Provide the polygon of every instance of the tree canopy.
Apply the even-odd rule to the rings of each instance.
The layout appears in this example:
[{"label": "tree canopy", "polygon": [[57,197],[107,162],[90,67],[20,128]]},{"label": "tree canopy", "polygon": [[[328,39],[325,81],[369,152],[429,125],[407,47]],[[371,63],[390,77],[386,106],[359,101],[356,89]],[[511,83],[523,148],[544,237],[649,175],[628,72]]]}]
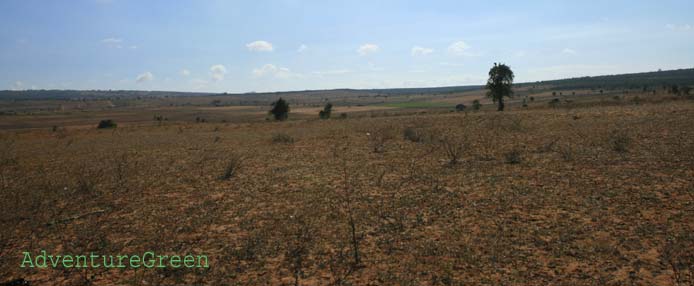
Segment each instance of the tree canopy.
[{"label": "tree canopy", "polygon": [[329,119],[331,115],[333,105],[331,104],[333,103],[325,103],[327,104],[323,107],[325,108],[319,112],[319,117],[322,119]]},{"label": "tree canopy", "polygon": [[498,63],[500,64],[494,63],[494,66],[490,69],[489,74],[489,78],[487,82],[486,87],[488,89],[487,96],[492,98],[494,102],[498,103],[498,111],[504,111],[504,106],[503,97],[511,97],[513,94],[512,86],[514,78],[514,74],[510,67],[504,64]]},{"label": "tree canopy", "polygon": [[288,118],[288,114],[290,110],[289,105],[284,99],[280,98],[278,100],[272,103],[273,108],[270,110],[270,114],[272,114],[275,120],[277,120],[282,121],[287,119]]}]

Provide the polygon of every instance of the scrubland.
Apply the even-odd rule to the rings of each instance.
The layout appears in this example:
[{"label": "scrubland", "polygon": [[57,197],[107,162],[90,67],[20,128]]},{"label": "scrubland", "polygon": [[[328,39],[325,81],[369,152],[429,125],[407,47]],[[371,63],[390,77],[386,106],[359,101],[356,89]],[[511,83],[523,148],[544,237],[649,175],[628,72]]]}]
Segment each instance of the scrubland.
[{"label": "scrubland", "polygon": [[[393,114],[385,116],[290,120],[286,122],[165,122],[161,124],[121,126],[104,130],[65,127],[1,131],[0,145],[0,276],[5,280],[23,278],[35,285],[568,285],[694,285],[694,100],[629,103],[550,108],[544,103],[531,103],[527,110],[516,105],[504,112],[483,111]],[[150,251],[175,254],[204,253],[210,257],[210,269],[20,269],[22,251],[60,253],[139,253]]]}]

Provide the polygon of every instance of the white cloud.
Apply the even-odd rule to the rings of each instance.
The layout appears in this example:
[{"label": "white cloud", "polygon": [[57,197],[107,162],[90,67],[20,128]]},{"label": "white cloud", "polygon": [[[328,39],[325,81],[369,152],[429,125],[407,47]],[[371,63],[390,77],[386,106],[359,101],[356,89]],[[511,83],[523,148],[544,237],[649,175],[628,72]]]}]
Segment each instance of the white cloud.
[{"label": "white cloud", "polygon": [[302,44],[298,47],[297,51],[298,53],[302,53],[307,50],[308,47],[304,44]]},{"label": "white cloud", "polygon": [[424,56],[433,53],[434,50],[430,48],[426,48],[418,46],[414,46],[411,50],[411,55],[414,56]]},{"label": "white cloud", "polygon": [[21,90],[23,86],[24,85],[22,81],[15,81],[12,85],[12,90]]},{"label": "white cloud", "polygon": [[100,42],[104,45],[111,48],[115,48],[119,49],[126,48],[133,50],[139,48],[135,45],[126,45],[125,41],[121,38],[109,37],[111,38],[106,38],[101,40]]},{"label": "white cloud", "polygon": [[378,45],[374,44],[367,43],[362,45],[357,49],[357,53],[361,56],[364,56],[373,53],[380,51],[378,50],[380,49]]},{"label": "white cloud", "polygon": [[444,66],[457,67],[461,67],[465,66],[464,64],[460,63],[443,62],[439,63],[439,65]]},{"label": "white cloud", "polygon": [[516,51],[514,54],[515,57],[524,57],[526,56],[526,52],[521,50],[522,51]]},{"label": "white cloud", "polygon": [[289,69],[285,67],[278,67],[272,64],[266,64],[261,67],[253,69],[252,72],[253,76],[258,77],[273,76],[273,77],[282,79],[299,76],[299,74],[294,73]]},{"label": "white cloud", "polygon": [[184,69],[180,70],[180,75],[186,77],[190,75],[191,74],[189,70],[187,69]]},{"label": "white cloud", "polygon": [[562,51],[563,54],[574,55],[577,53],[575,50],[568,48],[564,48]]},{"label": "white cloud", "polygon": [[260,41],[255,41],[247,44],[246,46],[250,51],[259,52],[270,52],[274,50],[272,44],[266,41],[258,40]]},{"label": "white cloud", "polygon": [[469,55],[468,50],[471,48],[468,44],[463,41],[459,41],[452,43],[447,49],[450,54],[458,56]]},{"label": "white cloud", "polygon": [[223,80],[227,72],[226,67],[220,64],[218,64],[210,67],[210,71],[212,79],[216,81],[218,81]]},{"label": "white cloud", "polygon": [[101,40],[102,43],[107,44],[119,44],[123,42],[123,40],[119,38],[115,38],[111,37],[113,38],[106,38]]},{"label": "white cloud", "polygon": [[154,77],[152,73],[150,72],[145,72],[137,76],[136,81],[138,83],[140,83],[153,80]]},{"label": "white cloud", "polygon": [[312,72],[312,74],[320,76],[333,75],[337,75],[350,73],[351,71],[347,69],[335,69],[337,70],[318,71],[316,71]]},{"label": "white cloud", "polygon": [[688,31],[692,30],[692,26],[688,24],[681,25],[669,24],[668,24],[667,23],[666,28],[675,31]]}]

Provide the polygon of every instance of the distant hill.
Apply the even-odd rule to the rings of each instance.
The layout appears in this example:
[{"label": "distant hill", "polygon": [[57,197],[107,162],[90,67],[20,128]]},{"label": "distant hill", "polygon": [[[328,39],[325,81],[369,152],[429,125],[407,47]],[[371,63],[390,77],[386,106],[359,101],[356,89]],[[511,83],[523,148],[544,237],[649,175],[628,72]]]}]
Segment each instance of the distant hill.
[{"label": "distant hill", "polygon": [[541,81],[533,83],[522,83],[517,85],[522,86],[533,86],[541,88],[550,88],[560,90],[597,88],[595,89],[639,89],[644,88],[653,89],[659,87],[677,85],[684,86],[682,85],[690,86],[694,85],[694,69],[680,69],[674,70],[626,74],[574,78],[546,81]]},{"label": "distant hill", "polygon": [[[54,99],[71,100],[108,98],[152,98],[175,97],[214,96],[232,96],[236,98],[255,99],[261,100],[281,96],[301,95],[306,96],[324,96],[328,94],[350,96],[379,96],[427,94],[429,95],[459,93],[484,88],[480,85],[472,85],[470,86],[459,86],[416,88],[366,89],[345,89],[269,92],[257,93],[253,92],[232,94],[220,93],[157,91],[119,90],[28,90],[16,91],[4,90],[0,91],[0,100]],[[559,90],[582,89],[637,89],[646,88],[653,89],[659,87],[675,85],[694,85],[694,69],[681,69],[675,70],[625,74],[585,77],[524,83],[517,83],[517,87],[532,87],[538,89],[554,89]]]},{"label": "distant hill", "polygon": [[188,96],[196,96],[213,95],[213,93],[171,92],[173,91],[149,91],[127,90],[47,90],[39,89],[37,90],[18,90],[20,91],[4,90],[0,91],[0,100],[5,99],[13,99],[17,100],[30,99],[34,100],[39,99],[52,99],[67,100],[90,99],[115,98],[139,98],[165,97]]}]

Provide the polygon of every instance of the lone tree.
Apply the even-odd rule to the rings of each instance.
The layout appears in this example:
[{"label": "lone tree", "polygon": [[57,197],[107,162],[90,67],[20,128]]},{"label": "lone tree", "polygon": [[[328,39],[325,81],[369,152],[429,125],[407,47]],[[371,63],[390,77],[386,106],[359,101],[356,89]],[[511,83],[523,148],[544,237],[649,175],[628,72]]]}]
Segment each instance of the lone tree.
[{"label": "lone tree", "polygon": [[490,69],[489,74],[489,78],[486,87],[488,89],[487,96],[491,97],[494,102],[498,102],[498,111],[504,111],[504,106],[503,97],[510,97],[513,95],[512,86],[514,75],[510,67],[504,64],[500,64],[494,63],[494,66]]},{"label": "lone tree", "polygon": [[284,99],[280,98],[278,100],[272,103],[273,108],[268,112],[273,115],[274,119],[277,120],[282,121],[287,119],[288,118],[288,114],[290,110],[289,105]]},{"label": "lone tree", "polygon": [[323,110],[319,112],[319,117],[322,119],[329,119],[331,115],[333,105],[331,104],[333,103],[326,103],[326,104]]}]

